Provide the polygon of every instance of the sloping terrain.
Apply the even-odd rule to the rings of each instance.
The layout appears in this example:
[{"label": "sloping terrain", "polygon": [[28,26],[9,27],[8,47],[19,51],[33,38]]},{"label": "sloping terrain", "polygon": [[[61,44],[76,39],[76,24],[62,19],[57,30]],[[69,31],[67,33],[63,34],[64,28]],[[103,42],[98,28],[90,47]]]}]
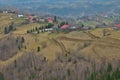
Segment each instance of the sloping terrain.
[{"label": "sloping terrain", "polygon": [[0,60],[6,60],[13,56],[17,54],[18,49],[18,45],[20,44],[16,43],[16,39],[12,38],[8,38],[10,37],[6,38],[8,37],[5,38],[1,40],[0,41]]},{"label": "sloping terrain", "polygon": [[[36,34],[27,34],[27,30],[39,26],[39,27],[43,24],[39,23],[34,23],[26,24],[19,26],[16,27],[16,30],[8,34],[4,34],[4,28],[5,26],[11,24],[9,23],[5,24],[2,22],[1,24],[4,26],[0,26],[1,30],[0,45],[0,71],[4,76],[5,80],[75,80],[73,79],[80,80],[85,80],[85,76],[89,73],[90,73],[94,70],[98,72],[102,70],[105,70],[108,63],[111,63],[113,66],[113,71],[116,67],[120,68],[120,35],[119,37],[120,30],[117,31],[115,30],[110,31],[110,35],[103,36],[103,27],[102,29],[98,29],[82,31],[73,31],[66,34],[62,32],[56,33],[50,33],[48,32]],[[14,15],[6,15],[6,21],[10,21],[11,22],[9,18]],[[20,20],[14,25],[17,25],[21,23],[21,21],[24,22],[24,20],[20,18]],[[15,20],[16,22],[16,17]]]}]

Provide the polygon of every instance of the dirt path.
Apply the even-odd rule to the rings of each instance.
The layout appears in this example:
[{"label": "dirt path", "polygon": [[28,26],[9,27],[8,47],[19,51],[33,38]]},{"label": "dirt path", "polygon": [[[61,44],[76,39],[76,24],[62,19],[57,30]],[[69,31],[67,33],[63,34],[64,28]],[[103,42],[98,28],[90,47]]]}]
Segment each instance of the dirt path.
[{"label": "dirt path", "polygon": [[84,42],[88,41],[93,42],[95,40],[87,39],[79,39],[66,37],[60,37],[56,39],[62,40],[73,41],[80,42]]},{"label": "dirt path", "polygon": [[67,51],[63,43],[53,38],[52,39],[55,43],[58,47],[59,46],[62,51],[63,54],[67,54]]},{"label": "dirt path", "polygon": [[90,37],[93,39],[99,39],[101,38],[93,34],[89,31],[86,32],[85,30],[85,33]]}]

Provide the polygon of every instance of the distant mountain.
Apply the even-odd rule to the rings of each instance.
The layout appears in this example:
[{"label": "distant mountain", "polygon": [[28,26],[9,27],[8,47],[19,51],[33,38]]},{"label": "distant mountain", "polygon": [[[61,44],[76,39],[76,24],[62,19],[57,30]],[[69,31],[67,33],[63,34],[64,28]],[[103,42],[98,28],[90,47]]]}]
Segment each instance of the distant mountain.
[{"label": "distant mountain", "polygon": [[89,15],[99,14],[103,13],[108,14],[119,14],[120,12],[120,7],[119,5],[120,1],[118,0],[0,0],[0,6],[9,6],[19,8],[21,10],[31,12],[38,13],[53,14],[61,16],[74,16]]}]

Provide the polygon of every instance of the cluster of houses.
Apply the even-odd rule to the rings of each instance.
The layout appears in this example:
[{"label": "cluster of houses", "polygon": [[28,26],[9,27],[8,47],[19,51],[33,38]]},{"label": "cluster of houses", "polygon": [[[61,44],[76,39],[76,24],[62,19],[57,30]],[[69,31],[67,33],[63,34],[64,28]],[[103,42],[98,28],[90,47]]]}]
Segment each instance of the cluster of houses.
[{"label": "cluster of houses", "polygon": [[[65,24],[61,26],[60,27],[58,22],[58,26],[56,23],[53,27],[49,28],[45,28],[44,31],[52,31],[57,28],[57,29],[62,30],[71,30],[69,31],[74,30],[79,30],[77,29],[82,30],[89,30],[93,28],[89,26],[83,26],[85,25],[81,26],[78,26],[80,27],[68,24]],[[29,15],[28,14],[27,19],[30,23],[35,22],[48,23],[54,24],[54,18],[52,17],[45,17],[47,18],[40,17],[33,15]],[[115,30],[119,30],[120,28],[120,23],[118,24],[114,25],[116,26],[110,27]],[[109,28],[104,25],[106,24],[101,24],[103,25],[97,25],[96,29],[97,28]],[[19,19],[20,18],[25,16],[24,15],[18,14]]]},{"label": "cluster of houses", "polygon": [[[38,17],[33,15],[29,15],[28,17],[27,15],[27,18],[30,23],[35,22],[48,23],[54,24],[54,18],[50,17],[45,18],[41,17]],[[57,25],[52,27],[54,28],[67,29],[74,29],[78,28],[74,26],[70,26],[69,24],[65,24],[61,26]],[[19,19],[20,18],[25,16],[24,15],[18,14]],[[44,29],[48,31],[49,30],[53,30],[51,28],[49,29]]]},{"label": "cluster of houses", "polygon": [[[55,29],[53,28],[56,28],[62,30],[79,30],[77,29],[84,30],[88,30],[92,29],[92,28],[88,26],[84,26],[83,24],[83,26],[79,26],[78,24],[78,26],[72,25],[72,26],[69,24],[64,24],[60,26],[59,27],[60,22],[59,21],[56,25],[54,18],[52,17],[43,17],[32,15],[28,15],[20,13],[18,12],[20,11],[15,10],[17,11],[10,11],[4,10],[1,12],[5,14],[8,13],[15,13],[16,14],[18,18],[24,18],[30,23],[36,22],[45,23],[49,23],[54,24],[54,26],[50,28],[46,28],[43,30],[47,31],[51,31]],[[115,30],[119,30],[120,28],[120,23],[117,24],[116,23],[114,27],[111,27]],[[97,25],[96,29],[97,28],[106,28],[105,24],[101,24],[103,25]]]}]

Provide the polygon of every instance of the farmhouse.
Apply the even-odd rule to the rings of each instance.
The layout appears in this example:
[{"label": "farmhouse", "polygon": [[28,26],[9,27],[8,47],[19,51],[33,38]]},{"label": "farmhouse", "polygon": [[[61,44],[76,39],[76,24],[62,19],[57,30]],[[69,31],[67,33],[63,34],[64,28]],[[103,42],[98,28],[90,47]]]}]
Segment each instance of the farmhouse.
[{"label": "farmhouse", "polygon": [[55,21],[51,18],[48,18],[47,21],[49,23],[53,23]]},{"label": "farmhouse", "polygon": [[28,18],[29,22],[33,22],[34,16],[28,16]]},{"label": "farmhouse", "polygon": [[70,25],[66,24],[62,26],[61,25],[61,29],[66,29],[70,28]]},{"label": "farmhouse", "polygon": [[41,22],[45,22],[45,19],[44,18],[40,18],[39,21]]},{"label": "farmhouse", "polygon": [[112,28],[116,30],[120,29],[120,23],[114,26],[116,27]]},{"label": "farmhouse", "polygon": [[120,28],[120,23],[115,26],[119,28]]}]

